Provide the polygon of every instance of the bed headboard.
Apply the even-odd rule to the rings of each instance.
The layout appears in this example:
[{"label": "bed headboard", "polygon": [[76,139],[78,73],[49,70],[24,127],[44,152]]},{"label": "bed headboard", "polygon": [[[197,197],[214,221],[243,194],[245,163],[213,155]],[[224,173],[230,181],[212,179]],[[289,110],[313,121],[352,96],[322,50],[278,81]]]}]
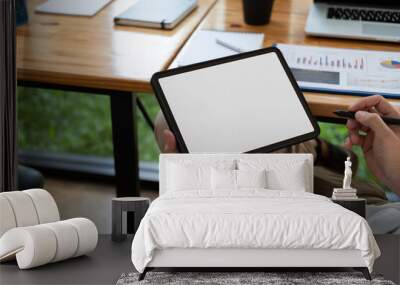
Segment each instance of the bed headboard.
[{"label": "bed headboard", "polygon": [[160,154],[159,163],[159,194],[161,195],[166,192],[167,178],[167,164],[170,162],[182,162],[182,161],[199,164],[208,163],[212,164],[214,162],[225,160],[239,161],[241,159],[248,159],[266,162],[271,164],[278,163],[304,162],[306,185],[306,191],[313,193],[313,156],[310,154]]}]

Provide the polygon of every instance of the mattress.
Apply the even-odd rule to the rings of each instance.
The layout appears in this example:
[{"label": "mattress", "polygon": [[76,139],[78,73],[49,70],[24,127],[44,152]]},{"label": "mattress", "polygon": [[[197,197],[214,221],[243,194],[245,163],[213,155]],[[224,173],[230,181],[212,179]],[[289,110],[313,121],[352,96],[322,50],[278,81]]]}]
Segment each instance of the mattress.
[{"label": "mattress", "polygon": [[366,266],[372,271],[374,260],[379,256],[380,252],[367,221],[360,216],[332,202],[328,198],[307,192],[257,189],[242,189],[238,191],[231,191],[227,190],[215,192],[191,190],[165,193],[154,201],[143,219],[134,238],[132,245],[132,261],[137,271],[142,272],[153,258],[156,250],[177,248],[182,249],[241,249],[310,249],[359,250]]}]

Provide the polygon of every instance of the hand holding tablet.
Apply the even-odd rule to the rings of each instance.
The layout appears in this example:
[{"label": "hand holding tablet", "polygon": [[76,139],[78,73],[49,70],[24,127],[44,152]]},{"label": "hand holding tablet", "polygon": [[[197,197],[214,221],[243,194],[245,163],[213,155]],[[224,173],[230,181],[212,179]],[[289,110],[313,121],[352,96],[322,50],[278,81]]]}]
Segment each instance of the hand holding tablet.
[{"label": "hand holding tablet", "polygon": [[175,136],[178,148],[182,152],[266,152],[304,141],[315,137],[319,134],[319,129],[306,104],[304,98],[279,51],[275,48],[268,48],[160,72],[155,74],[152,79],[152,85],[168,124]]}]

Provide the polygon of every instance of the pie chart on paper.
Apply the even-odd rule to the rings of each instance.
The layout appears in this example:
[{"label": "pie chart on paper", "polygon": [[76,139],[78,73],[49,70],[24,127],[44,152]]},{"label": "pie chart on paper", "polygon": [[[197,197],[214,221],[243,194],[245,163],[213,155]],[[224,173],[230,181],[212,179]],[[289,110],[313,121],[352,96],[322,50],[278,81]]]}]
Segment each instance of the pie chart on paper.
[{"label": "pie chart on paper", "polygon": [[393,69],[400,69],[400,61],[392,60],[385,60],[381,62],[381,65],[386,68]]}]

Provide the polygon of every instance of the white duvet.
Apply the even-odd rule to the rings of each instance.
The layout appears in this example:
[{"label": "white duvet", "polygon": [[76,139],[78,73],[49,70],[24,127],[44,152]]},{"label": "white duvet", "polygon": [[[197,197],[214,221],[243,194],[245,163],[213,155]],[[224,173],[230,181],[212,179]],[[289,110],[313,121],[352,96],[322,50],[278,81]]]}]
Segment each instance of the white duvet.
[{"label": "white duvet", "polygon": [[230,192],[220,191],[216,193],[193,191],[184,191],[167,193],[155,200],[144,217],[134,238],[132,246],[132,261],[136,269],[141,273],[152,258],[155,249],[176,248],[226,248],[323,249],[359,249],[367,266],[371,272],[374,260],[381,254],[367,222],[356,214],[332,202],[326,197],[299,191],[278,191],[250,189]]}]

